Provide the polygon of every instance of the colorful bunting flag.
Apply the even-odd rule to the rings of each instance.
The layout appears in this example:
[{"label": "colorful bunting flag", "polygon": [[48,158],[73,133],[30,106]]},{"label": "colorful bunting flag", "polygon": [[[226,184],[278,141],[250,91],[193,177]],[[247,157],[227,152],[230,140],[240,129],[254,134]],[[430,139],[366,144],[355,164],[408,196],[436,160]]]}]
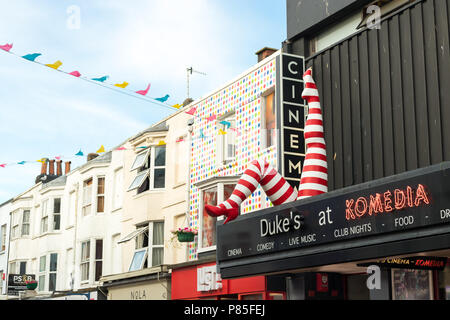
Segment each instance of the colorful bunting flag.
[{"label": "colorful bunting flag", "polygon": [[219,135],[225,135],[228,133],[226,132],[221,129],[219,129]]},{"label": "colorful bunting flag", "polygon": [[94,78],[90,79],[93,80],[97,81],[102,82],[106,81],[109,77],[110,76],[102,76],[104,77]]},{"label": "colorful bunting flag", "polygon": [[178,143],[184,141],[184,139],[182,137],[178,139],[175,141]]},{"label": "colorful bunting flag", "polygon": [[16,163],[22,165],[26,163],[26,161],[23,161]]},{"label": "colorful bunting flag", "polygon": [[0,45],[0,49],[4,50],[5,51],[9,52],[13,45],[12,43],[10,44]]},{"label": "colorful bunting flag", "polygon": [[22,56],[22,58],[26,59],[30,61],[35,61],[36,58],[42,54],[39,53],[35,53],[31,54],[29,54]]},{"label": "colorful bunting flag", "polygon": [[196,107],[192,107],[189,111],[185,112],[186,113],[192,115],[194,115],[196,112]]},{"label": "colorful bunting flag", "polygon": [[135,92],[137,93],[145,96],[148,92],[150,88],[151,84],[148,84],[147,88],[145,90],[141,90]]},{"label": "colorful bunting flag", "polygon": [[183,107],[179,104],[172,105],[173,108],[180,109],[178,108]]},{"label": "colorful bunting flag", "polygon": [[226,126],[228,130],[231,126],[231,123],[227,121],[220,121],[220,124],[222,124]]},{"label": "colorful bunting flag", "polygon": [[58,60],[59,61],[57,61],[52,64],[47,64],[45,65],[56,70],[62,65],[62,62]]},{"label": "colorful bunting flag", "polygon": [[0,164],[0,167],[5,168],[6,164]]},{"label": "colorful bunting flag", "polygon": [[208,119],[206,120],[210,122],[215,120],[217,117],[216,115],[212,115],[212,116],[205,118]]},{"label": "colorful bunting flag", "polygon": [[101,153],[105,152],[104,146],[102,144],[101,147],[95,152],[97,153]]},{"label": "colorful bunting flag", "polygon": [[83,156],[84,155],[82,151],[80,150],[79,152],[74,155],[78,156]]},{"label": "colorful bunting flag", "polygon": [[74,71],[68,74],[75,76],[76,77],[80,77],[81,75],[78,71]]},{"label": "colorful bunting flag", "polygon": [[121,84],[115,84],[114,86],[118,87],[123,88],[127,87],[129,84],[129,83],[125,81]]},{"label": "colorful bunting flag", "polygon": [[164,97],[159,98],[155,98],[155,100],[157,100],[161,102],[164,102],[168,100],[169,96],[167,93]]},{"label": "colorful bunting flag", "polygon": [[161,140],[160,140],[158,144],[159,146],[162,145],[166,145],[165,141]]},{"label": "colorful bunting flag", "polygon": [[136,148],[140,149],[145,149],[149,147],[146,146],[141,146]]},{"label": "colorful bunting flag", "polygon": [[124,147],[120,147],[116,148],[116,150],[126,150],[126,148]]}]

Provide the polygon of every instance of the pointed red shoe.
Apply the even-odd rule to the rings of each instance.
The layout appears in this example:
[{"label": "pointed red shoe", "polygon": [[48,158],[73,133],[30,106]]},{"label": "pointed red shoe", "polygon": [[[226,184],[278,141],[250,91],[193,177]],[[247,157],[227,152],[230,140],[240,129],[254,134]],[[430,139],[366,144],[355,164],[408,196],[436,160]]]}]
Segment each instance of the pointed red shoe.
[{"label": "pointed red shoe", "polygon": [[223,215],[227,217],[227,218],[224,223],[225,224],[235,219],[239,214],[239,208],[234,208],[227,209],[220,207],[210,205],[206,204],[205,207],[207,214],[213,217],[218,217]]}]

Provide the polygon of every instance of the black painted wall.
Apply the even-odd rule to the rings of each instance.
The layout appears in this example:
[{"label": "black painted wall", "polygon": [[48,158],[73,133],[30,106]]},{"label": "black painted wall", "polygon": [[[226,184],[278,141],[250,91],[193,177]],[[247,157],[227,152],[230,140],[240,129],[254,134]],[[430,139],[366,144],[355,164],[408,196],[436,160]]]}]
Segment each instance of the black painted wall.
[{"label": "black painted wall", "polygon": [[341,14],[344,14],[352,10],[357,7],[360,7],[374,0],[286,0],[287,24],[287,38],[289,39],[302,34],[308,31],[312,28],[318,28],[320,25],[328,23],[329,21],[338,19]]},{"label": "black painted wall", "polygon": [[[307,59],[307,66],[313,66],[313,75],[318,87],[322,103],[329,170],[329,191],[450,160],[450,57],[449,50],[450,4],[449,0],[423,0],[382,21],[381,29],[365,30],[350,38]],[[306,41],[301,38],[291,46],[291,53],[304,54],[300,49]]]}]

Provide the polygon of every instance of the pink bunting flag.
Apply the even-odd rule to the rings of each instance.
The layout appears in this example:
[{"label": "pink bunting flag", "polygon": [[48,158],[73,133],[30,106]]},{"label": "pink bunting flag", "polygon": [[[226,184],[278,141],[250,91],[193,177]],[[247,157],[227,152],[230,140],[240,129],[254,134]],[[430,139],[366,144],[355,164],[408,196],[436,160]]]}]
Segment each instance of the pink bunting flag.
[{"label": "pink bunting flag", "polygon": [[4,168],[6,165],[7,164],[0,164],[0,167]]},{"label": "pink bunting flag", "polygon": [[178,143],[184,141],[184,139],[182,138],[180,138],[175,141]]},{"label": "pink bunting flag", "polygon": [[0,49],[4,50],[5,51],[9,52],[13,45],[14,44],[7,44],[3,45],[0,45]]},{"label": "pink bunting flag", "polygon": [[189,111],[184,112],[191,115],[194,115],[196,112],[196,107],[191,108]]},{"label": "pink bunting flag", "polygon": [[78,71],[74,71],[68,74],[75,76],[76,77],[80,77],[81,75]]},{"label": "pink bunting flag", "polygon": [[126,150],[126,148],[124,147],[120,147],[115,150]]},{"label": "pink bunting flag", "polygon": [[56,161],[57,160],[60,160],[61,158],[61,156],[55,156]]},{"label": "pink bunting flag", "polygon": [[216,115],[212,115],[212,116],[206,118],[209,122],[213,121],[218,117]]},{"label": "pink bunting flag", "polygon": [[145,96],[148,92],[150,88],[151,84],[148,84],[147,88],[145,90],[141,90],[135,92],[137,93]]}]

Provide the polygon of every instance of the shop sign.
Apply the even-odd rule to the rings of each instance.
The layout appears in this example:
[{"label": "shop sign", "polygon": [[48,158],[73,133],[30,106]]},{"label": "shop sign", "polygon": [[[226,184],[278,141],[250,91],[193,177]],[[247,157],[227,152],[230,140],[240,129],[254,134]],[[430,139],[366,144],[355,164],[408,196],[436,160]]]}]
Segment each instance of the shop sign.
[{"label": "shop sign", "polygon": [[361,263],[357,264],[357,266],[366,267],[372,265],[376,265],[382,268],[393,268],[410,269],[433,270],[443,270],[447,263],[447,257],[435,257],[419,256],[414,257],[398,258],[393,258],[383,259],[371,262]]},{"label": "shop sign", "polygon": [[300,180],[301,172],[305,156],[305,150],[304,131],[306,112],[305,107],[305,103],[301,96],[304,88],[303,80],[303,76],[305,69],[303,57],[290,54],[282,53],[277,58],[277,70],[279,70],[277,77],[277,102],[276,106],[277,118],[277,128],[280,128],[279,132],[280,134],[278,146],[279,146],[279,155],[278,162],[280,165],[279,170],[282,176],[294,187],[298,188]]},{"label": "shop sign", "polygon": [[388,233],[392,233],[450,222],[450,168],[435,166],[426,170],[418,170],[413,174],[407,173],[395,178],[386,178],[375,183],[367,183],[359,188],[350,188],[351,191],[338,190],[307,199],[301,200],[251,213],[225,225],[219,223],[217,227],[217,261],[223,261],[307,247],[322,244]]},{"label": "shop sign", "polygon": [[22,291],[27,290],[26,281],[36,280],[35,279],[35,275],[30,275],[26,274],[22,275],[18,274],[9,274],[8,277],[8,295],[19,295],[19,292]]},{"label": "shop sign", "polygon": [[222,289],[222,280],[220,275],[217,271],[217,265],[212,265],[214,266],[209,266],[197,268],[197,291],[201,292],[208,291],[218,290]]}]

